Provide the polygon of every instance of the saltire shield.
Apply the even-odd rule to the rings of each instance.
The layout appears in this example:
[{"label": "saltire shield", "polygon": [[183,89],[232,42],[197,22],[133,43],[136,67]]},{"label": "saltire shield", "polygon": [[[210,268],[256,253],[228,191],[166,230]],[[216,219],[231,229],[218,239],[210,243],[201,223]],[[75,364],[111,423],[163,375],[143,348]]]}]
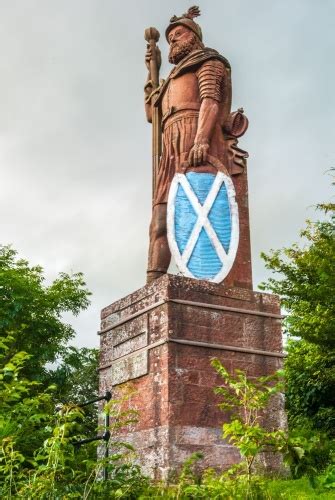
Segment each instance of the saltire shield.
[{"label": "saltire shield", "polygon": [[232,181],[224,166],[215,158],[209,157],[208,162],[217,168],[217,173],[200,173],[193,171],[183,173],[179,172],[175,174],[170,187],[167,211],[167,229],[169,246],[178,268],[184,276],[219,283],[227,276],[234,262],[239,242],[239,224],[238,207],[235,197],[235,189]]}]

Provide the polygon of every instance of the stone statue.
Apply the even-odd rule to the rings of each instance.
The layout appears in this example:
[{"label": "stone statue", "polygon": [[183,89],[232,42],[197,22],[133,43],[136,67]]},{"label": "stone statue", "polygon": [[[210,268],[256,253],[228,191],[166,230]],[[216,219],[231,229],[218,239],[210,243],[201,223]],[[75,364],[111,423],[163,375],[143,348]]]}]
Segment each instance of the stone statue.
[{"label": "stone statue", "polygon": [[[149,72],[145,90],[145,107],[147,120],[153,123],[154,173],[152,221],[150,227],[150,243],[147,276],[148,283],[167,272],[171,257],[171,249],[168,244],[167,225],[167,205],[170,187],[174,177],[178,173],[211,174],[211,180],[220,170],[223,174],[217,193],[225,179],[227,190],[230,176],[241,174],[245,167],[247,153],[237,147],[237,140],[247,129],[248,121],[241,109],[231,114],[231,68],[227,59],[214,50],[204,46],[201,28],[193,19],[201,14],[198,7],[192,7],[180,17],[173,16],[166,30],[166,38],[170,46],[169,61],[174,67],[165,81],[159,82],[159,71],[161,60],[160,52],[156,44],[160,35],[153,27],[146,30],[145,37],[148,43],[145,61]],[[202,176],[196,183],[200,190],[208,177]],[[209,236],[212,230],[203,224]],[[185,217],[185,207],[181,217]],[[199,210],[203,207],[199,202]],[[191,182],[192,176],[187,179]],[[221,253],[226,253],[223,248]]]}]

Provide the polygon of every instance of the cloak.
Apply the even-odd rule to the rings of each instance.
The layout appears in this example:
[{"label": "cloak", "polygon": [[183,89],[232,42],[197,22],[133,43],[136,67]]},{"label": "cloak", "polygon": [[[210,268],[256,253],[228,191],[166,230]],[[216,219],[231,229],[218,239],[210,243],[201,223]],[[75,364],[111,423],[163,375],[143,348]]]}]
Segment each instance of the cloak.
[{"label": "cloak", "polygon": [[192,52],[182,59],[172,70],[167,78],[163,83],[159,89],[157,96],[154,103],[154,106],[159,106],[162,98],[169,84],[170,80],[176,78],[186,72],[200,65],[204,62],[212,59],[216,59],[222,61],[226,68],[230,72],[231,68],[230,64],[226,58],[213,49],[205,47]]}]

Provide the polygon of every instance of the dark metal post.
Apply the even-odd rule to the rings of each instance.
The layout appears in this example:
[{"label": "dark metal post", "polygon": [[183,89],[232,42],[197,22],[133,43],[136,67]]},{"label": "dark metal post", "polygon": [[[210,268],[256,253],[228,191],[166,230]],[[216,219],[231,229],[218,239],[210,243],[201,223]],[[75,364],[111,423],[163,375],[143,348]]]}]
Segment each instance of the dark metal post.
[{"label": "dark metal post", "polygon": [[[103,478],[106,482],[108,479],[108,466],[107,461],[109,454],[109,446],[110,432],[109,425],[110,427],[110,423],[109,410],[105,415],[105,431],[104,435],[105,445],[105,457],[106,461],[103,474]],[[111,400],[111,394],[108,390],[105,395],[105,399],[107,402]]]},{"label": "dark metal post", "polygon": [[[109,453],[110,429],[109,428],[110,424],[110,420],[109,413],[106,413],[105,417],[104,428],[105,426],[105,431],[102,436],[97,436],[90,438],[85,439],[72,443],[77,449],[84,444],[90,443],[99,440],[105,441],[105,459],[108,459]],[[111,401],[112,395],[110,391],[106,391],[105,395],[89,401],[80,404],[77,406],[83,407],[104,400],[107,402]],[[104,468],[103,477],[104,480],[108,480],[108,466],[107,461]]]}]

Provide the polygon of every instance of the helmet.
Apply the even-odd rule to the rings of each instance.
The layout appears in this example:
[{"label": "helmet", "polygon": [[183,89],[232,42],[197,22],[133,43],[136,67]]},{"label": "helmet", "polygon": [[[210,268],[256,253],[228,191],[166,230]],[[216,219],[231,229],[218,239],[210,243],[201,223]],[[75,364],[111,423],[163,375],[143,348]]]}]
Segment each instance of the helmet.
[{"label": "helmet", "polygon": [[185,26],[196,34],[200,41],[202,41],[202,31],[200,27],[192,18],[200,16],[200,11],[197,6],[193,6],[185,13],[181,17],[174,16],[170,19],[170,23],[167,28],[165,34],[168,41],[168,36],[171,30],[175,27],[179,25]]}]

